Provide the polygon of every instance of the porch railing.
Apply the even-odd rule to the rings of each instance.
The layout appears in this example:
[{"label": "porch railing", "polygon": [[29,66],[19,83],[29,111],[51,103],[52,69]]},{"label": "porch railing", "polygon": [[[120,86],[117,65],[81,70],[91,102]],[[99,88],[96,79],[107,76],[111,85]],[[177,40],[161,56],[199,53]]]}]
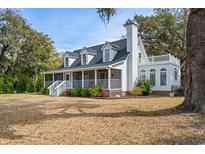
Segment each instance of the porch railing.
[{"label": "porch railing", "polygon": [[[121,87],[121,79],[111,79],[111,89],[120,89]],[[97,79],[97,85],[101,86],[99,87],[103,89],[108,89],[108,79]],[[93,79],[89,80],[84,80],[84,87],[88,88],[94,86],[95,84],[95,80]],[[80,87],[81,89],[82,85],[82,80],[73,80],[73,86],[74,88],[76,87]]]},{"label": "porch railing", "polygon": [[50,95],[57,96],[59,96],[62,92],[71,88],[71,82],[69,81],[62,81],[59,85],[55,87],[55,88],[52,92],[51,94],[50,92]]},{"label": "porch railing", "polygon": [[99,87],[103,89],[108,89],[108,79],[98,79],[97,81],[97,85],[101,86]]},{"label": "porch railing", "polygon": [[48,87],[49,91],[49,95],[53,95],[51,94],[55,91],[56,87],[62,83],[62,81],[56,81]]},{"label": "porch railing", "polygon": [[90,87],[91,87],[95,85],[95,80],[93,79],[85,79],[84,82],[84,87],[87,87],[85,88]]},{"label": "porch railing", "polygon": [[73,80],[73,87],[76,88],[81,88],[82,86],[82,80]]},{"label": "porch railing", "polygon": [[121,79],[111,79],[111,89],[120,89],[121,87]]},{"label": "porch railing", "polygon": [[[71,85],[72,83],[74,88],[78,87],[81,88],[82,86],[82,80],[73,80],[73,84],[71,81],[58,81],[60,80],[56,81],[48,87],[49,91],[49,94],[55,96],[59,96],[61,92],[65,91],[63,90],[71,89]],[[111,83],[110,88],[113,89],[120,89],[122,85],[121,84],[121,79],[111,79]],[[99,87],[103,89],[108,89],[108,79],[98,79],[97,81],[97,85],[101,86]],[[84,80],[84,87],[88,87],[87,88],[91,87],[95,85],[95,80],[93,79],[89,80]]]},{"label": "porch railing", "polygon": [[53,84],[53,81],[45,81],[45,87],[47,88]]}]

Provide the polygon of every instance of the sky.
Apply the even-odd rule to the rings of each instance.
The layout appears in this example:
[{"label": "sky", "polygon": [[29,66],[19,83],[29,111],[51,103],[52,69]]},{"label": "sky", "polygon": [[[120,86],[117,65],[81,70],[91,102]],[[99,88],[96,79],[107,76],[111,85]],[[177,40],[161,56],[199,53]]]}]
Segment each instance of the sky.
[{"label": "sky", "polygon": [[32,28],[38,31],[48,35],[54,42],[55,47],[58,52],[71,51],[85,47],[97,45],[105,42],[106,41],[114,41],[119,39],[127,33],[123,25],[126,21],[129,18],[133,19],[134,15],[151,15],[154,11],[151,9],[117,9],[117,15],[111,18],[109,24],[105,25],[96,12],[96,9],[63,9],[57,8],[59,9],[18,9],[23,17],[28,21]]}]

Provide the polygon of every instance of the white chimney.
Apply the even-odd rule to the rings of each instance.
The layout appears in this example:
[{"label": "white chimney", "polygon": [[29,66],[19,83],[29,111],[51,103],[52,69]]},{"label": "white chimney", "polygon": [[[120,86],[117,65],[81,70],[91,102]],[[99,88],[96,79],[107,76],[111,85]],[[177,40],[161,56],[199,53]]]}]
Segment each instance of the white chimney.
[{"label": "white chimney", "polygon": [[133,20],[128,19],[124,26],[125,26],[127,33],[127,52],[129,52],[130,53],[128,59],[127,63],[128,62],[127,66],[128,66],[127,70],[128,78],[128,90],[131,90],[134,86],[134,84],[136,80],[136,78],[138,78],[138,59],[139,54],[138,41],[138,29],[137,24],[132,21]]}]

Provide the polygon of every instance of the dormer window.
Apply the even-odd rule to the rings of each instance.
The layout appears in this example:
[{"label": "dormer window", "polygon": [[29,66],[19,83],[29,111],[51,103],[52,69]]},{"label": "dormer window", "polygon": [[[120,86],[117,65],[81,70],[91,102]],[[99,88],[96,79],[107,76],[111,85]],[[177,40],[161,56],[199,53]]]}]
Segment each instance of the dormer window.
[{"label": "dormer window", "polygon": [[117,45],[113,43],[108,42],[104,42],[106,43],[102,46],[101,50],[103,50],[103,62],[107,62],[112,61],[117,53],[120,49],[121,48]]},{"label": "dormer window", "polygon": [[110,50],[109,49],[105,49],[105,62],[108,62],[110,58],[110,53],[109,52]]},{"label": "dormer window", "polygon": [[95,56],[97,55],[97,51],[91,48],[87,48],[85,47],[81,50],[80,55],[81,53],[81,65],[85,65],[90,63],[90,62],[94,57]]},{"label": "dormer window", "polygon": [[68,67],[69,65],[69,61],[68,57],[65,57],[65,67]]},{"label": "dormer window", "polygon": [[68,67],[71,66],[74,61],[78,58],[78,54],[72,52],[68,52],[68,50],[64,55],[64,67]]},{"label": "dormer window", "polygon": [[82,54],[82,63],[83,65],[87,64],[87,61],[86,54]]}]

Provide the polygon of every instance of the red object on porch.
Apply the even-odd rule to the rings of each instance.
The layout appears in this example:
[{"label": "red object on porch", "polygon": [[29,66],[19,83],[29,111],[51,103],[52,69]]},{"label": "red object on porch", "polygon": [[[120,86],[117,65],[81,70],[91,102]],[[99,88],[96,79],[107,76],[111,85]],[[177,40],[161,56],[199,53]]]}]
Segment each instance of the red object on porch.
[{"label": "red object on porch", "polygon": [[109,97],[110,95],[109,90],[101,90],[100,96],[103,97]]}]

